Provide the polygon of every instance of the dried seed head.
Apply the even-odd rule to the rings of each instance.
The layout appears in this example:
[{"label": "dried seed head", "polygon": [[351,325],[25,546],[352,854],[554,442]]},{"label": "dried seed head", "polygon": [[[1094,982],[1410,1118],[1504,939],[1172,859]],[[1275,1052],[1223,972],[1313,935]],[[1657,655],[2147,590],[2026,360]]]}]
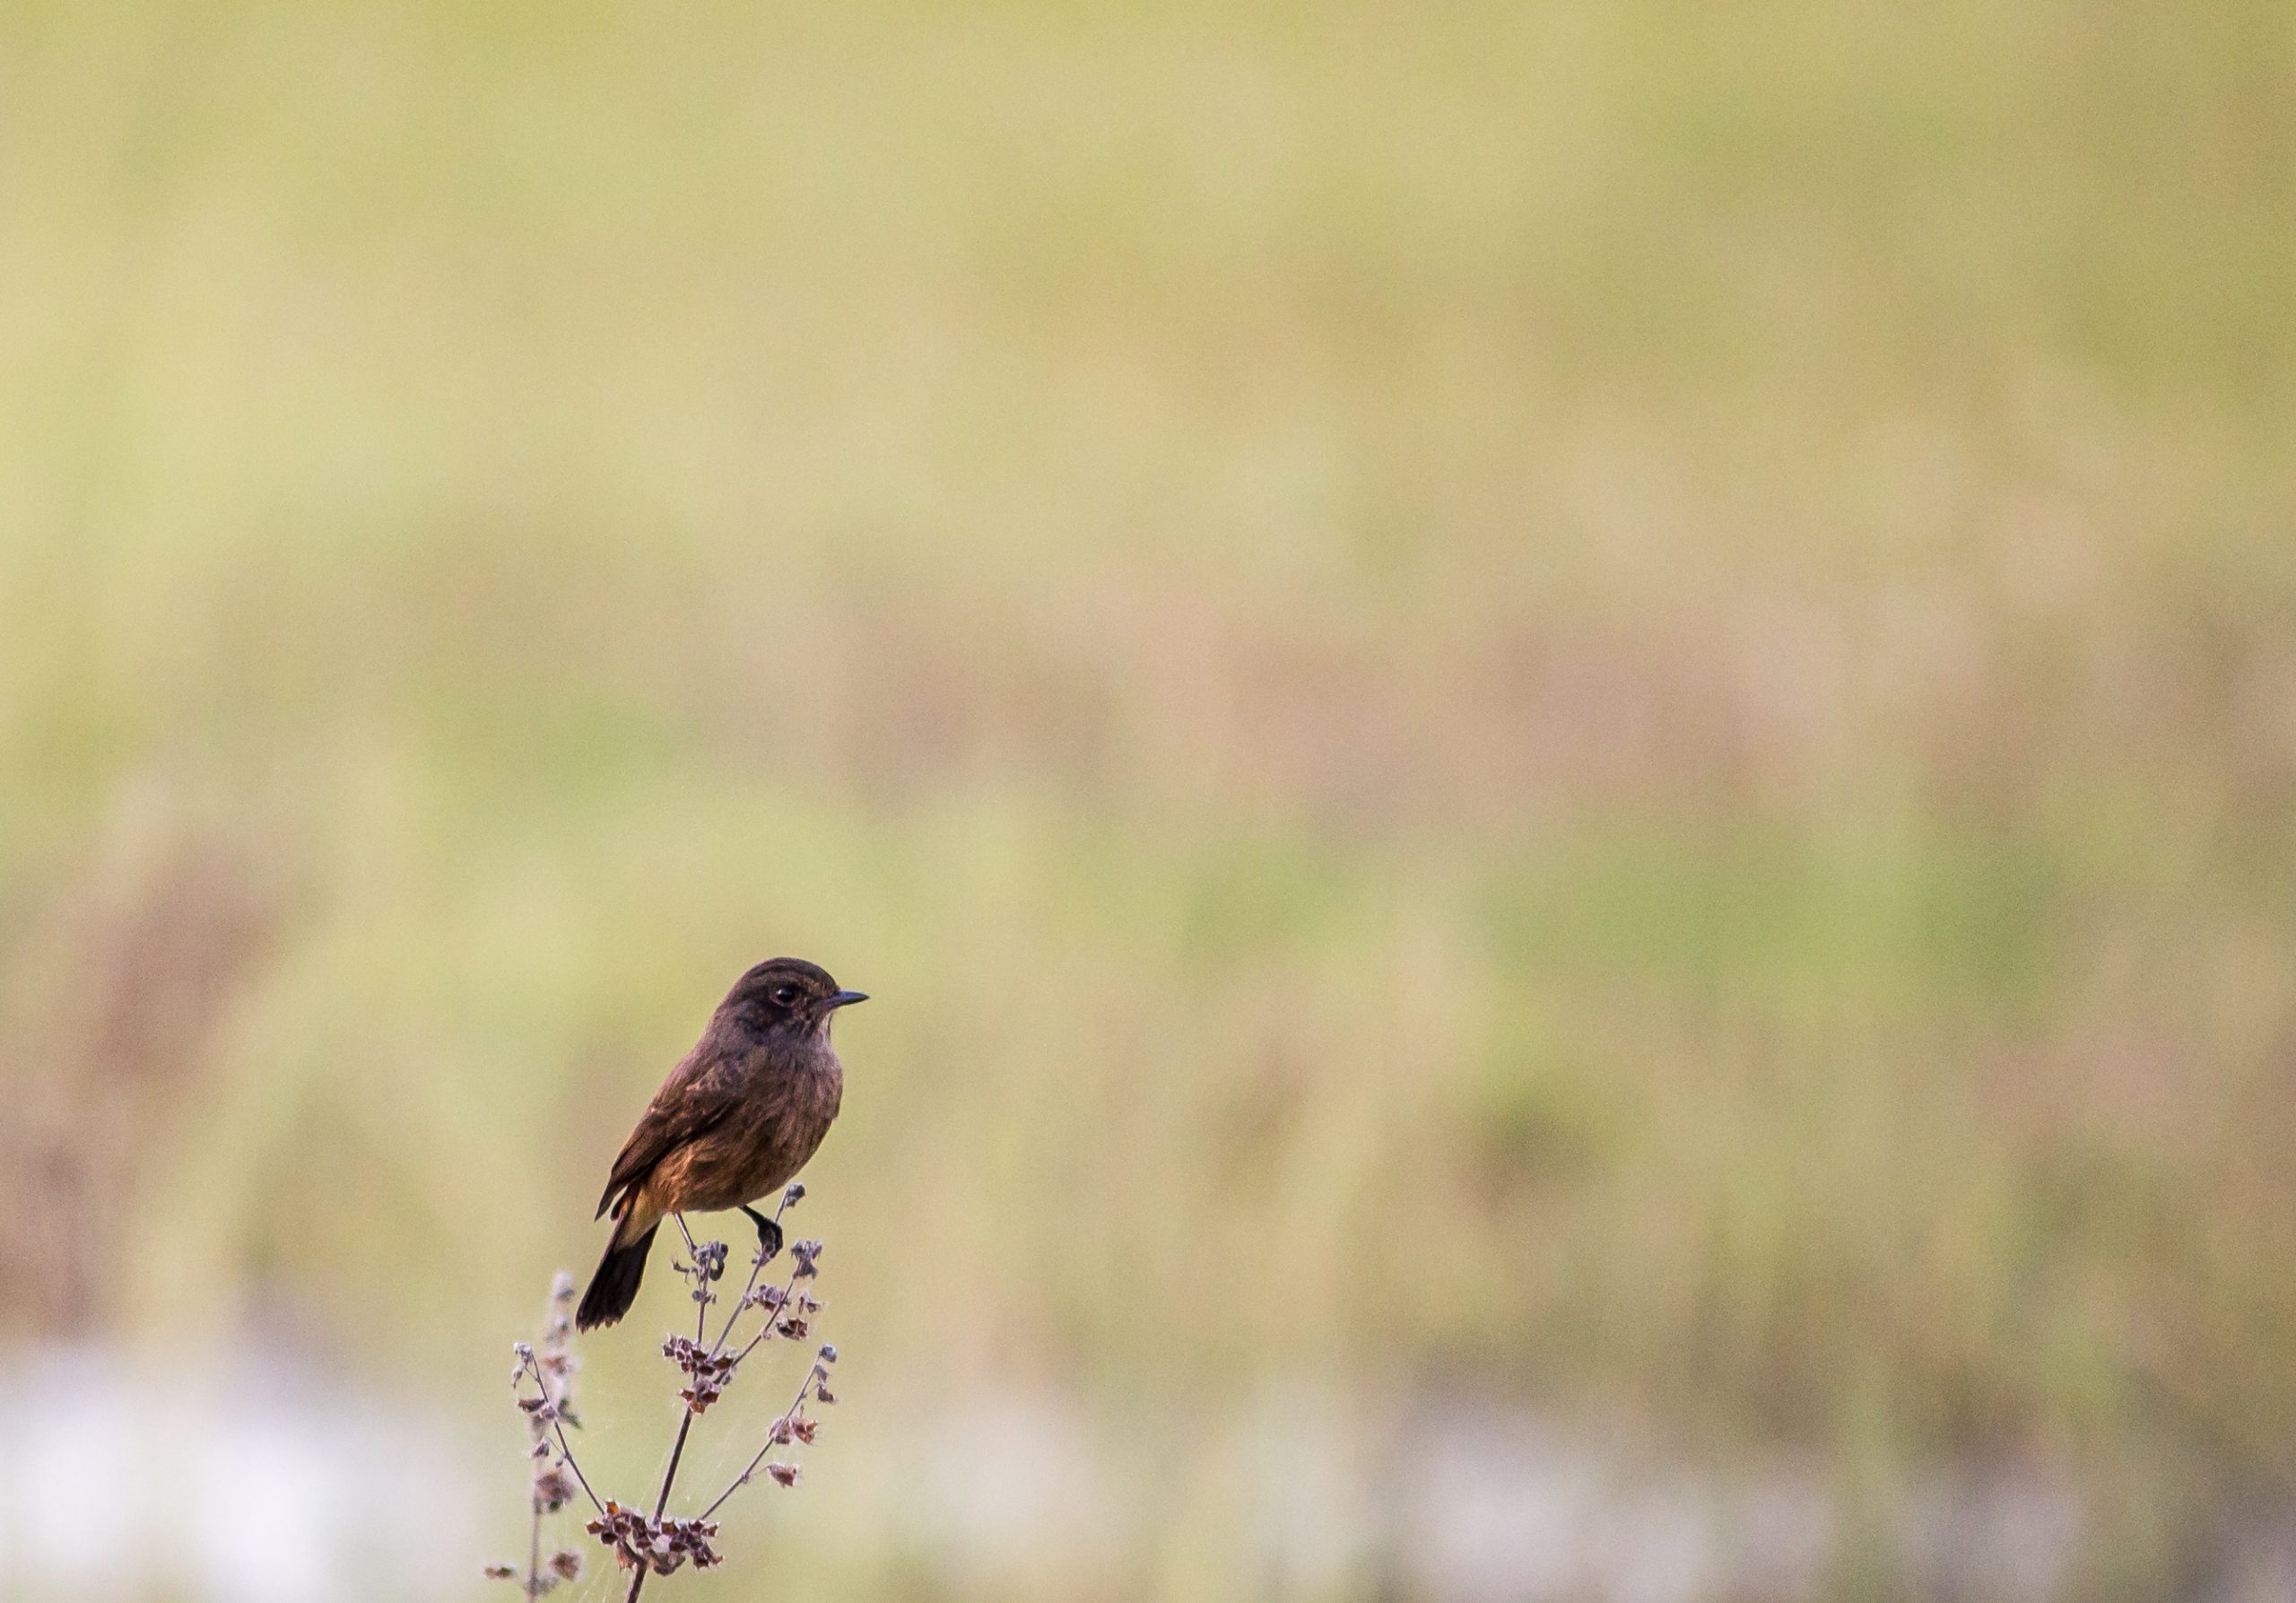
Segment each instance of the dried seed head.
[{"label": "dried seed head", "polygon": [[717,1534],[718,1526],[706,1520],[669,1518],[657,1520],[609,1501],[604,1515],[589,1522],[587,1529],[604,1544],[615,1546],[618,1561],[625,1569],[641,1564],[665,1576],[690,1560],[699,1567],[709,1567],[721,1561],[709,1543]]},{"label": "dried seed head", "polygon": [[533,1501],[536,1509],[543,1513],[553,1513],[572,1501],[575,1491],[574,1482],[561,1468],[553,1466],[536,1475],[533,1486]]}]

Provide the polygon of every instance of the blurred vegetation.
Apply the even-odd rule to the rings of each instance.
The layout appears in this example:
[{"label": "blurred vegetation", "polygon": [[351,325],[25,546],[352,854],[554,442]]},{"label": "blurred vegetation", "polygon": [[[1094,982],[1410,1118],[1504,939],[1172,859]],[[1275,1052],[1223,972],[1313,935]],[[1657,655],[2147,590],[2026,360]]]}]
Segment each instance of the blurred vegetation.
[{"label": "blurred vegetation", "polygon": [[[2280,4],[1952,4],[639,7],[545,5],[9,7],[0,45],[0,1049],[21,1115],[8,1311],[16,1330],[228,1335],[281,1303],[368,1364],[483,1409],[554,1264],[589,1265],[595,1185],[633,1112],[746,962],[798,952],[880,998],[843,1022],[848,1111],[811,1174],[853,1393],[1031,1377],[1135,1408],[1300,1372],[1352,1389],[1459,1386],[1625,1414],[1693,1454],[1790,1443],[1869,1485],[1947,1454],[2074,1473],[2109,1516],[2095,1589],[2175,1577],[2227,1504],[2288,1494],[2296,1419],[2296,40]],[[66,1285],[63,1216],[116,1243],[127,1272]]]}]

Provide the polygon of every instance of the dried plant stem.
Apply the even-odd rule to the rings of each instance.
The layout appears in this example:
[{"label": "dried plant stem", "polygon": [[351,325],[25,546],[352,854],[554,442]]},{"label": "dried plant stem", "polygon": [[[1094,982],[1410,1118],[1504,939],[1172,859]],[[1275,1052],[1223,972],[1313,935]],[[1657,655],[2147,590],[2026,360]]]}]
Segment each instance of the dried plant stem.
[{"label": "dried plant stem", "polygon": [[692,1236],[682,1213],[672,1215],[686,1243],[689,1258],[697,1277],[694,1298],[697,1307],[697,1323],[695,1339],[698,1343],[704,1336],[708,1304],[715,1298],[708,1289],[709,1276],[703,1266],[700,1248]]},{"label": "dried plant stem", "polygon": [[[652,1514],[657,1522],[664,1517],[696,1411],[691,1407],[683,1413]],[[749,1298],[768,1259],[761,1242],[741,1297],[732,1304],[717,1339],[707,1351],[713,1359],[722,1351],[742,1313],[749,1305]],[[707,1311],[709,1297],[706,1272],[700,1269],[701,1255],[681,1213],[674,1215],[685,1240],[691,1260],[697,1265],[697,1345],[705,1338]],[[648,1564],[636,1564],[624,1603],[637,1603],[649,1571]],[[741,1352],[744,1358],[773,1329],[780,1303],[769,1311],[763,1329]],[[735,1485],[747,1480],[756,1463],[772,1445],[774,1431],[769,1431],[767,1445]],[[730,1486],[699,1517],[707,1520],[735,1488]],[[790,1202],[787,1192],[773,1214],[778,1226]],[[808,1373],[806,1386],[810,1388],[818,1375],[819,1365]],[[803,1401],[804,1388],[801,1388],[799,1402]],[[783,1304],[789,1294],[784,1291]]]},{"label": "dried plant stem", "polygon": [[603,1513],[605,1506],[592,1488],[575,1458],[564,1433],[562,1420],[555,1414],[555,1406],[538,1361],[529,1356],[523,1361],[531,1367],[546,1406],[553,1410],[550,1423],[561,1452],[561,1461],[571,1470],[595,1509]]},{"label": "dried plant stem", "polygon": [[[664,1514],[685,1443],[695,1415],[689,1407],[683,1415],[654,1511],[654,1519],[658,1521]],[[630,1588],[624,1603],[636,1603],[651,1567],[642,1563],[634,1566]]]},{"label": "dried plant stem", "polygon": [[[709,1308],[724,1298],[718,1290],[731,1254],[725,1241],[698,1241],[683,1215],[673,1215],[691,1260],[675,1264],[697,1306],[693,1336],[671,1333],[661,1350],[688,1378],[679,1394],[683,1405],[650,1514],[601,1496],[576,1459],[565,1427],[581,1424],[572,1408],[574,1282],[562,1273],[553,1287],[552,1316],[538,1348],[518,1342],[512,1385],[529,1432],[533,1514],[523,1586],[529,1603],[582,1575],[580,1555],[570,1550],[544,1557],[543,1520],[575,1500],[577,1485],[597,1516],[584,1527],[632,1571],[624,1603],[639,1603],[648,1573],[672,1573],[687,1564],[707,1570],[724,1561],[712,1545],[718,1532],[713,1516],[762,1468],[782,1488],[797,1484],[799,1463],[768,1460],[775,1446],[791,1442],[811,1445],[821,1424],[808,1405],[835,1402],[827,1382],[838,1355],[834,1346],[820,1345],[791,1404],[766,1429],[765,1442],[735,1478],[692,1519],[668,1514],[696,1417],[723,1398],[747,1358],[775,1337],[802,1342],[822,1305],[811,1286],[823,1247],[818,1240],[790,1242],[791,1267],[786,1282],[767,1273],[780,1250],[778,1223],[805,1190],[796,1182],[787,1188],[770,1221],[759,1217],[760,1241],[740,1295],[730,1302],[713,1341],[709,1339]],[[760,1311],[761,1328],[744,1337],[739,1322],[752,1309]],[[500,1563],[485,1568],[490,1578],[517,1579],[514,1566]],[[537,1394],[524,1393],[530,1376]]]},{"label": "dried plant stem", "polygon": [[765,1442],[736,1477],[698,1517],[707,1520],[741,1486],[748,1483],[770,1451],[780,1442],[782,1430],[797,1417],[808,1396],[822,1379],[825,1372],[821,1363],[817,1361],[808,1372],[791,1405],[767,1432]]},{"label": "dried plant stem", "polygon": [[[572,1455],[562,1424],[570,1417],[576,1362],[569,1349],[576,1287],[571,1276],[561,1272],[554,1280],[549,1311],[537,1345],[513,1344],[518,1362],[512,1374],[512,1390],[528,1432],[530,1527],[527,1560],[522,1578],[511,1564],[490,1564],[484,1573],[492,1579],[518,1579],[528,1603],[535,1603],[561,1583],[579,1577],[580,1555],[570,1550],[553,1554],[545,1570],[542,1551],[543,1520],[572,1501],[574,1483],[604,1512]],[[525,1398],[523,1387],[530,1376],[537,1389],[535,1398]]]},{"label": "dried plant stem", "polygon": [[[653,1518],[658,1521],[664,1515],[695,1414],[691,1407],[683,1411],[653,1512]],[[704,1337],[709,1295],[706,1271],[700,1268],[700,1252],[681,1213],[674,1215],[687,1247],[690,1260],[696,1266],[697,1343]],[[643,1563],[635,1565],[625,1603],[636,1603],[650,1569]]]},{"label": "dried plant stem", "polygon": [[[709,1350],[713,1358],[723,1350],[741,1313],[750,1305],[750,1297],[754,1291],[760,1276],[768,1259],[761,1247],[753,1257],[752,1267],[741,1295],[733,1305],[716,1341]],[[777,1226],[787,1205],[785,1201],[776,1211],[775,1219]],[[772,1322],[769,1320],[766,1329],[770,1329]]]}]

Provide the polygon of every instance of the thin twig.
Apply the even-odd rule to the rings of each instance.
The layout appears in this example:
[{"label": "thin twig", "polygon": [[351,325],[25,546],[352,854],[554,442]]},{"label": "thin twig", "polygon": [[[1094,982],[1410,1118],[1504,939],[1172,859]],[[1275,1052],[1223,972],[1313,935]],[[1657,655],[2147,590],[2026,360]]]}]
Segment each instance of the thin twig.
[{"label": "thin twig", "polygon": [[[689,1559],[704,1567],[719,1562],[707,1542],[717,1528],[708,1522],[737,1490],[751,1481],[776,1446],[788,1441],[810,1441],[816,1425],[805,1411],[808,1400],[829,1396],[824,1389],[834,1348],[823,1347],[813,1361],[789,1407],[768,1426],[764,1443],[732,1483],[691,1520],[666,1518],[695,1416],[729,1386],[746,1358],[773,1337],[801,1335],[805,1315],[792,1309],[818,1309],[819,1303],[796,1293],[797,1282],[813,1275],[819,1243],[801,1243],[787,1281],[777,1284],[765,1271],[778,1253],[767,1251],[762,1233],[742,1292],[730,1304],[715,1341],[705,1349],[709,1305],[721,1298],[711,1287],[723,1275],[728,1248],[721,1241],[698,1242],[683,1214],[673,1214],[691,1261],[676,1267],[690,1279],[697,1306],[695,1335],[691,1344],[673,1335],[665,1350],[693,1375],[650,1517],[601,1499],[573,1454],[565,1428],[564,1386],[553,1392],[550,1370],[539,1355],[521,1343],[517,1390],[531,1372],[538,1391],[533,1410],[535,1442],[554,1442],[560,1459],[601,1518],[588,1528],[619,1547],[621,1557],[633,1571],[623,1603],[639,1603],[648,1576],[659,1564],[674,1570]],[[541,1573],[542,1498],[535,1498],[525,1589],[531,1602],[557,1582]],[[761,1328],[735,1347],[740,1320],[752,1306],[763,1310]],[[787,1188],[770,1223],[778,1226],[803,1187]],[[770,1467],[778,1482],[794,1482],[795,1469],[777,1462]],[[571,1558],[561,1554],[552,1567],[570,1574]],[[553,1348],[552,1362],[568,1362]],[[489,1573],[509,1575],[507,1565]]]},{"label": "thin twig", "polygon": [[658,1521],[664,1515],[671,1488],[694,1415],[690,1407],[681,1423],[665,1471],[663,1483],[654,1512],[654,1519]]},{"label": "thin twig", "polygon": [[736,1355],[735,1361],[736,1365],[746,1359],[755,1348],[776,1335],[778,1323],[783,1309],[787,1308],[794,1287],[795,1276],[780,1288],[782,1300],[770,1310],[765,1327],[753,1336]]},{"label": "thin twig", "polygon": [[702,1263],[699,1248],[681,1212],[674,1215],[686,1243],[695,1286],[694,1299],[697,1306],[697,1327],[695,1339],[698,1344],[704,1337],[707,1308],[712,1299],[707,1268]]},{"label": "thin twig", "polygon": [[[753,1257],[752,1269],[741,1297],[731,1309],[716,1344],[709,1350],[709,1356],[714,1357],[722,1351],[740,1315],[749,1304],[750,1294],[754,1291],[759,1276],[770,1260],[761,1237],[760,1246]],[[785,1190],[782,1199],[777,1207],[773,1222],[778,1226],[788,1205],[788,1193]],[[738,1368],[739,1357],[735,1361]]]},{"label": "thin twig", "polygon": [[774,1447],[780,1444],[779,1436],[783,1427],[792,1423],[799,1414],[808,1395],[826,1375],[825,1366],[817,1359],[810,1369],[789,1408],[769,1427],[764,1443],[742,1472],[698,1517],[706,1520],[741,1486],[748,1483],[760,1465]]},{"label": "thin twig", "polygon": [[[696,1344],[705,1339],[708,1304],[711,1300],[709,1269],[682,1213],[674,1214],[687,1247],[694,1286],[697,1309]],[[691,1405],[683,1413],[653,1512],[653,1519],[657,1522],[663,1518],[696,1412]],[[637,1603],[649,1567],[642,1562],[636,1565],[625,1603]],[[730,1312],[718,1345],[709,1350],[714,1358],[742,1310],[738,1302]],[[752,1284],[761,1264],[752,1268]]]},{"label": "thin twig", "polygon": [[604,1505],[591,1487],[574,1456],[565,1437],[561,1416],[558,1412],[558,1405],[552,1401],[538,1360],[529,1355],[522,1359],[522,1363],[533,1367],[545,1408],[549,1410],[549,1423],[560,1447],[562,1462],[573,1471],[578,1483],[596,1511],[602,1514],[605,1512]]}]

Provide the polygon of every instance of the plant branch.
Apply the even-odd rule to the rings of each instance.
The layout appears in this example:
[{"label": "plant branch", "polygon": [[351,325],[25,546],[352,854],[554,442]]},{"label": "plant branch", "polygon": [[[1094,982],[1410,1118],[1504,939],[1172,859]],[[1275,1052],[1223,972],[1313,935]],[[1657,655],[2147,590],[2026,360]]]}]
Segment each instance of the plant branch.
[{"label": "plant branch", "polygon": [[769,1452],[781,1442],[783,1427],[792,1424],[798,1416],[809,1394],[826,1375],[824,1364],[818,1358],[809,1371],[790,1407],[768,1430],[765,1442],[734,1481],[703,1511],[700,1518],[707,1520],[742,1485],[749,1482]]},{"label": "plant branch", "polygon": [[573,1454],[564,1433],[562,1420],[552,1398],[538,1360],[528,1355],[521,1361],[532,1368],[543,1397],[544,1408],[549,1412],[549,1423],[560,1449],[561,1460],[573,1473],[595,1509],[603,1514],[605,1505],[591,1487]]},{"label": "plant branch", "polygon": [[[760,1218],[760,1240],[745,1281],[708,1346],[709,1306],[718,1301],[729,1254],[726,1241],[697,1240],[683,1214],[674,1214],[690,1260],[674,1266],[689,1283],[697,1308],[694,1337],[670,1334],[663,1353],[691,1378],[680,1395],[684,1404],[650,1513],[600,1496],[573,1454],[568,1433],[575,1361],[566,1344],[571,1332],[572,1278],[562,1274],[553,1295],[554,1315],[539,1352],[519,1342],[513,1386],[528,1423],[535,1480],[524,1590],[530,1603],[581,1573],[578,1555],[562,1551],[543,1561],[542,1520],[570,1502],[576,1484],[598,1515],[586,1528],[632,1570],[623,1603],[639,1603],[649,1573],[672,1573],[689,1563],[703,1570],[723,1562],[713,1546],[718,1511],[763,1468],[783,1487],[796,1484],[798,1465],[768,1460],[775,1447],[790,1442],[811,1443],[820,1424],[807,1405],[835,1402],[827,1384],[837,1350],[821,1346],[788,1407],[767,1426],[764,1442],[735,1479],[694,1518],[673,1518],[668,1512],[696,1417],[724,1394],[747,1358],[776,1337],[801,1340],[822,1304],[802,1284],[814,1277],[822,1243],[808,1240],[791,1246],[792,1266],[786,1282],[767,1274],[779,1250],[766,1245],[804,1188],[795,1183],[786,1189],[770,1222]],[[761,1328],[744,1338],[739,1323],[752,1307],[761,1310]],[[517,1577],[511,1565],[495,1564],[486,1573],[505,1580]],[[531,1374],[538,1396],[526,1398],[523,1386]]]},{"label": "plant branch", "polygon": [[674,1215],[686,1244],[695,1282],[694,1300],[697,1305],[697,1325],[695,1339],[698,1343],[703,1338],[708,1304],[711,1299],[708,1269],[702,1259],[700,1251],[681,1212]]},{"label": "plant branch", "polygon": [[[652,1515],[657,1521],[664,1516],[691,1427],[698,1409],[690,1406],[682,1417]],[[698,1291],[697,1343],[706,1332],[706,1296],[709,1270],[681,1213],[674,1215],[687,1243]],[[715,1357],[723,1348],[740,1316],[749,1305],[749,1296],[768,1259],[761,1249],[756,1256],[741,1299],[730,1309],[717,1342],[709,1349],[709,1356]],[[763,1336],[770,1333],[780,1305],[769,1311],[765,1330],[743,1349],[741,1356],[745,1356]],[[777,1207],[774,1222],[778,1224],[788,1204],[786,1193],[783,1200]],[[635,1583],[629,1597],[634,1599],[639,1592]]]},{"label": "plant branch", "polygon": [[[730,1311],[717,1342],[709,1348],[709,1355],[715,1357],[725,1346],[741,1313],[750,1305],[749,1299],[765,1266],[770,1259],[761,1239],[760,1246],[753,1257],[752,1267],[741,1297]],[[791,1201],[786,1189],[774,1215],[774,1222],[777,1227]],[[745,1356],[749,1349],[745,1347],[741,1356]]]}]

